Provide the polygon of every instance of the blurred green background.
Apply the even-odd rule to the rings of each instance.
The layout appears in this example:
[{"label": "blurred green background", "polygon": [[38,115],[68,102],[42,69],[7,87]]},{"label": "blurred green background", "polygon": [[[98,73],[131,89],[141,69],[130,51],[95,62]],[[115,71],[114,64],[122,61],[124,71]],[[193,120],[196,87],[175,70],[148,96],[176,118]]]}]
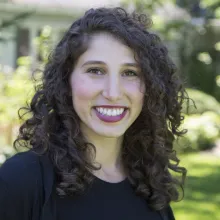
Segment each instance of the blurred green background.
[{"label": "blurred green background", "polygon": [[158,33],[169,49],[171,56],[178,67],[179,73],[184,81],[190,98],[195,102],[189,101],[189,109],[186,102],[183,109],[185,117],[182,127],[188,129],[188,133],[183,137],[176,140],[174,144],[175,150],[179,153],[182,165],[188,169],[184,199],[180,202],[171,204],[177,220],[220,220],[220,93],[220,0],[113,0],[83,0],[79,2],[73,1],[63,1],[17,0],[13,1],[7,0],[0,0],[0,164],[15,153],[12,144],[18,130],[20,122],[16,111],[32,97],[34,85],[32,79],[34,74],[36,79],[41,73],[35,69],[43,69],[51,50],[62,36],[64,32],[71,24],[73,20],[83,14],[84,10],[92,7],[108,5],[113,6],[122,6],[131,11],[135,9],[148,14],[152,17],[153,23],[152,31]]}]

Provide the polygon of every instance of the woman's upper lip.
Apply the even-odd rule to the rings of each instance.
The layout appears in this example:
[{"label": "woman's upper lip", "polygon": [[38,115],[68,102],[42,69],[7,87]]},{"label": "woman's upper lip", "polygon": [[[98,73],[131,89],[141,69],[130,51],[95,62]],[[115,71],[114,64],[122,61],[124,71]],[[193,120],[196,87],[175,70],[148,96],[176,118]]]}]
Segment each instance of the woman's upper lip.
[{"label": "woman's upper lip", "polygon": [[96,106],[93,107],[97,107],[108,108],[129,108],[127,106],[123,106],[119,105],[121,106],[117,105],[100,105]]}]

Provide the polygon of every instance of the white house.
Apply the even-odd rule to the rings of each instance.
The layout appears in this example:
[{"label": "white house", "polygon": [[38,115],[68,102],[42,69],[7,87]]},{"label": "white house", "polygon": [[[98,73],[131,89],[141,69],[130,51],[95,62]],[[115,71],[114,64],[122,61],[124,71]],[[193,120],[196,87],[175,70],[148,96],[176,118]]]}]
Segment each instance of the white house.
[{"label": "white house", "polygon": [[[107,6],[114,6],[119,5],[120,0],[81,0],[77,1],[71,0],[0,0],[0,64],[8,68],[16,68],[16,61],[18,57],[31,55],[34,60],[37,56],[33,42],[33,39],[38,36],[43,26],[48,25],[53,28],[53,42],[55,43],[60,37],[64,30],[66,30],[76,18],[80,16],[85,10],[92,7]],[[24,13],[30,13],[30,15],[25,18],[17,19],[15,23],[9,24],[12,20]]]}]

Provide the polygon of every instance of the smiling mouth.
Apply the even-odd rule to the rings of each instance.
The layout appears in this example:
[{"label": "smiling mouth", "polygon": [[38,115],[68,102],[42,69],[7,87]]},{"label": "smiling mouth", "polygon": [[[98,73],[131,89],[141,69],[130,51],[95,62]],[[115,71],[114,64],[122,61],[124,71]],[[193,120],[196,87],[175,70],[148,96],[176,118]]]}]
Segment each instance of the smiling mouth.
[{"label": "smiling mouth", "polygon": [[119,116],[123,114],[125,110],[129,109],[128,108],[124,107],[112,107],[114,108],[110,107],[112,108],[100,107],[95,107],[96,111],[98,111],[100,114],[108,116]]},{"label": "smiling mouth", "polygon": [[94,107],[96,114],[96,115],[101,121],[109,123],[119,122],[120,121],[124,118],[128,111],[128,108],[126,107],[103,107],[98,106]]}]

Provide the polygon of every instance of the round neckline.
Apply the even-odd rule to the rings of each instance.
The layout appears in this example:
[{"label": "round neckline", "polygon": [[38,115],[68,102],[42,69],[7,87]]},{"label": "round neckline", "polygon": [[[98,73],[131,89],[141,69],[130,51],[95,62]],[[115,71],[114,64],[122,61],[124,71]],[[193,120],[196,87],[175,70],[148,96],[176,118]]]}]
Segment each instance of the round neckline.
[{"label": "round neckline", "polygon": [[125,183],[126,181],[127,183],[127,177],[124,179],[118,182],[109,182],[98,177],[94,175],[93,175],[96,181],[100,183],[113,186],[117,186]]}]

